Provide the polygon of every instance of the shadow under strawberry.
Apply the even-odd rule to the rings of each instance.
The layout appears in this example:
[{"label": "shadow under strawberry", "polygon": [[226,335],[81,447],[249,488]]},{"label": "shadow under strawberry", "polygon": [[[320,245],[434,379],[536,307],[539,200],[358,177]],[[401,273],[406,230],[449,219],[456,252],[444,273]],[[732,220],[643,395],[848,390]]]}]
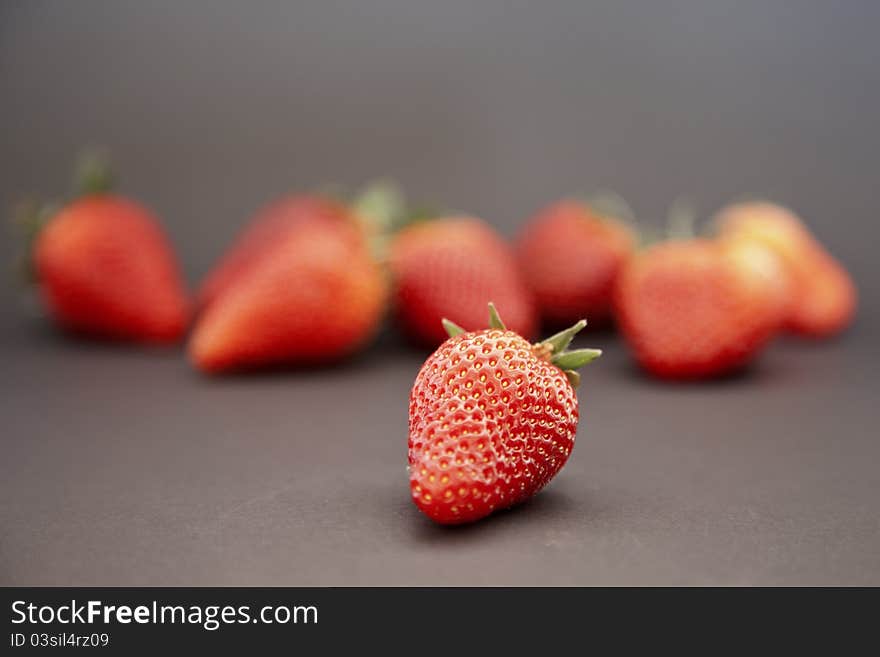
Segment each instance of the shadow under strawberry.
[{"label": "shadow under strawberry", "polygon": [[202,373],[190,370],[192,378],[200,380],[211,386],[221,386],[238,382],[255,380],[316,379],[325,379],[351,375],[351,373],[379,369],[381,357],[373,352],[361,352],[336,361],[295,364],[270,364],[251,369],[244,368],[227,371],[223,376],[206,376]]},{"label": "shadow under strawberry", "polygon": [[788,364],[777,361],[771,362],[760,362],[750,363],[738,369],[710,378],[660,379],[646,372],[634,362],[623,363],[620,368],[621,376],[624,380],[640,385],[671,390],[684,390],[737,388],[741,386],[751,386],[772,385],[778,382],[787,382],[805,377],[800,376],[797,369]]},{"label": "shadow under strawberry", "polygon": [[175,359],[179,359],[183,351],[181,346],[177,344],[147,343],[137,343],[124,339],[115,339],[63,328],[53,323],[48,323],[43,315],[21,319],[7,329],[25,337],[25,339],[48,350],[57,348],[67,350],[71,353],[123,355],[135,358],[150,358],[166,356]]},{"label": "shadow under strawberry", "polygon": [[412,521],[411,534],[418,543],[441,544],[461,544],[472,539],[481,539],[493,533],[505,532],[515,526],[521,529],[524,523],[539,521],[542,525],[560,523],[568,526],[573,522],[582,523],[589,522],[592,514],[589,504],[585,504],[583,499],[576,500],[563,489],[557,487],[548,489],[521,503],[512,507],[495,511],[491,521],[454,525],[435,523],[412,507],[408,514]]}]

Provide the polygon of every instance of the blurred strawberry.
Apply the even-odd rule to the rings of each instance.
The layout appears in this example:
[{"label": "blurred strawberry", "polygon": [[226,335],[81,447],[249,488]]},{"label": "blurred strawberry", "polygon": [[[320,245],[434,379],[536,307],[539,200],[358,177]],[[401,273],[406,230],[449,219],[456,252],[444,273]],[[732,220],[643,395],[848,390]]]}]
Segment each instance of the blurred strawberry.
[{"label": "blurred strawberry", "polygon": [[533,293],[542,319],[550,325],[569,324],[585,316],[593,326],[609,320],[615,281],[623,265],[635,248],[635,235],[627,224],[583,201],[565,200],[553,204],[537,213],[528,223],[516,243],[520,266],[525,281]]},{"label": "blurred strawberry", "polygon": [[733,265],[745,271],[748,276],[745,280],[752,281],[754,297],[762,302],[768,313],[768,322],[774,325],[777,330],[783,330],[791,311],[793,282],[790,272],[775,250],[758,241],[735,239],[720,237],[717,241],[722,251]]},{"label": "blurred strawberry", "polygon": [[35,232],[30,254],[31,270],[50,313],[62,327],[76,333],[105,338],[146,342],[172,342],[182,337],[188,322],[189,304],[171,246],[160,228],[157,218],[147,209],[134,201],[110,192],[111,180],[106,163],[93,153],[80,161],[79,197],[56,210],[31,213],[31,226]]},{"label": "blurred strawberry", "polygon": [[641,366],[655,376],[672,379],[687,379],[715,377],[740,369],[753,360],[778,329],[782,318],[779,290],[771,282],[769,269],[776,261],[772,257],[765,261],[766,252],[742,250],[740,245],[702,239],[687,239],[657,244],[636,255],[623,269],[616,289],[615,308],[618,325]]},{"label": "blurred strawberry", "polygon": [[341,233],[361,244],[361,237],[346,227],[355,224],[359,225],[370,245],[374,246],[383,240],[390,229],[390,222],[396,221],[404,211],[402,193],[394,183],[381,180],[369,184],[348,203],[339,200],[336,193],[287,195],[264,206],[256,212],[217,265],[205,277],[198,294],[199,307],[204,308],[220,295],[237,279],[245,275],[287,233],[306,223],[322,223],[332,226],[346,225]]},{"label": "blurred strawberry", "polygon": [[310,199],[310,206],[332,211],[308,219],[301,215],[286,228],[277,228],[275,237],[241,258],[245,264],[228,276],[200,317],[189,345],[190,358],[196,367],[209,373],[274,365],[307,365],[331,362],[352,354],[375,334],[384,312],[387,298],[387,278],[368,249],[368,241],[355,217],[342,207]]},{"label": "blurred strawberry", "polygon": [[331,225],[345,223],[351,220],[351,214],[346,206],[332,199],[316,195],[284,196],[265,206],[257,212],[216,267],[208,274],[201,286],[198,295],[199,306],[204,308],[225,291],[237,279],[244,275],[289,231],[299,225],[309,222],[323,222]]},{"label": "blurred strawberry", "polygon": [[391,241],[389,262],[395,283],[395,305],[398,319],[406,332],[415,342],[427,346],[436,346],[447,338],[440,321],[445,317],[471,331],[483,325],[486,303],[494,302],[510,329],[528,339],[535,334],[537,319],[531,295],[521,279],[514,254],[505,241],[485,222],[477,218],[458,216],[415,222],[402,229]]},{"label": "blurred strawberry", "polygon": [[849,274],[837,260],[819,243],[800,219],[788,209],[768,202],[750,202],[728,206],[719,213],[717,219],[721,234],[728,239],[743,240],[762,244],[771,249],[780,257],[788,271],[792,282],[790,305],[786,326],[793,333],[818,338],[831,336],[845,329],[853,320],[857,305],[857,291]]}]

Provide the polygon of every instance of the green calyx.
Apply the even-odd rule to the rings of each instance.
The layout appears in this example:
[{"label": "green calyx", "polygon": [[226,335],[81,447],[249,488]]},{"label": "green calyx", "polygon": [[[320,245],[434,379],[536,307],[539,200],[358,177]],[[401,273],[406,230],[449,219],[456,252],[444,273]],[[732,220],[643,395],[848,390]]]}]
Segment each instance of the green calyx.
[{"label": "green calyx", "polygon": [[666,237],[671,240],[689,240],[696,237],[697,210],[693,201],[687,197],[682,196],[673,200],[667,214]]},{"label": "green calyx", "polygon": [[[568,350],[573,339],[587,324],[586,320],[581,320],[574,325],[540,342],[533,345],[533,350],[538,357],[548,361],[562,370],[573,387],[577,387],[580,381],[580,375],[577,370],[601,356],[601,350],[588,348]],[[489,329],[507,330],[494,304],[489,302]],[[462,327],[443,317],[442,324],[450,338],[466,332]]]},{"label": "green calyx", "polygon": [[566,350],[572,341],[576,334],[580,332],[587,324],[586,320],[582,319],[572,326],[544,340],[543,344],[548,345],[551,349],[553,353],[561,353]]},{"label": "green calyx", "polygon": [[[507,330],[493,302],[489,302],[489,320],[488,324],[490,329]],[[441,322],[447,334],[451,338],[466,332],[466,330],[450,320],[442,317]]]},{"label": "green calyx", "polygon": [[37,274],[32,257],[34,245],[40,232],[53,215],[59,210],[58,205],[54,203],[43,203],[33,200],[27,200],[18,204],[14,209],[12,215],[12,222],[17,232],[21,235],[22,251],[17,260],[15,269],[21,280],[28,284],[37,282]]},{"label": "green calyx", "polygon": [[570,350],[568,349],[573,339],[588,323],[582,319],[572,326],[535,345],[535,351],[564,372],[573,387],[577,387],[580,381],[580,375],[577,370],[601,356],[602,350],[586,348]]},{"label": "green calyx", "polygon": [[610,190],[601,190],[590,194],[582,194],[575,197],[601,220],[614,220],[626,226],[633,236],[636,244],[639,248],[644,248],[661,240],[663,236],[654,229],[639,222],[632,207],[621,194]]},{"label": "green calyx", "polygon": [[404,228],[412,224],[433,219],[448,213],[428,205],[410,205],[400,185],[391,179],[379,179],[365,185],[359,192],[347,198],[336,189],[334,196],[346,204],[357,218],[364,232],[370,239],[372,252],[378,261],[386,260],[393,237]]},{"label": "green calyx", "polygon": [[617,219],[629,225],[635,230],[637,227],[637,222],[634,210],[626,200],[619,193],[609,190],[602,190],[587,194],[583,194],[578,197],[582,203],[588,206],[593,212],[601,217],[607,217]]},{"label": "green calyx", "polygon": [[357,216],[369,233],[390,237],[410,224],[433,219],[448,213],[428,205],[410,205],[400,185],[391,179],[380,179],[367,184],[356,194],[345,202]]},{"label": "green calyx", "polygon": [[489,310],[489,328],[493,329],[502,330],[507,330],[506,326],[501,319],[497,310],[493,302],[489,302],[488,306]]},{"label": "green calyx", "polygon": [[395,226],[401,222],[407,211],[405,197],[399,185],[390,179],[381,179],[370,183],[357,193],[348,203],[351,209],[367,227],[371,233],[377,233],[386,234],[391,232]]},{"label": "green calyx", "polygon": [[77,158],[74,172],[73,193],[62,202],[57,201],[41,202],[31,199],[20,202],[13,210],[12,221],[17,231],[21,235],[22,253],[18,260],[16,268],[27,283],[35,283],[37,278],[32,255],[34,245],[39,234],[43,228],[67,201],[83,196],[107,193],[113,188],[115,180],[110,167],[108,157],[103,151],[92,149],[81,152]]},{"label": "green calyx", "polygon": [[80,154],[75,168],[74,193],[76,197],[83,196],[109,193],[115,186],[116,181],[106,152],[99,150],[88,150]]},{"label": "green calyx", "polygon": [[368,240],[371,253],[377,261],[384,262],[388,256],[390,245],[390,237],[398,225],[402,222],[406,212],[406,202],[401,188],[393,180],[381,179],[370,183],[348,200],[342,199],[351,210]]},{"label": "green calyx", "polygon": [[458,335],[466,332],[464,329],[450,320],[443,318],[441,322],[445,330],[450,338],[455,337]]}]

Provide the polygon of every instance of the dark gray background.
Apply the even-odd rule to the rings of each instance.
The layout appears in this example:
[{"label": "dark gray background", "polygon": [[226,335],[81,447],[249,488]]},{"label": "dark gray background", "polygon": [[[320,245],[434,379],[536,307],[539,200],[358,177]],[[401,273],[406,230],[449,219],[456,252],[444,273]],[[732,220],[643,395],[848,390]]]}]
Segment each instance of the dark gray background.
[{"label": "dark gray background", "polygon": [[[278,193],[333,181],[353,186],[377,175],[393,175],[418,197],[481,214],[511,235],[533,209],[560,194],[610,186],[627,196],[645,223],[658,225],[672,197],[690,192],[707,211],[735,195],[758,192],[792,204],[854,273],[863,296],[859,321],[842,339],[817,346],[782,340],[748,376],[709,385],[668,386],[640,378],[614,335],[586,335],[582,341],[609,350],[585,375],[578,446],[561,476],[532,503],[474,526],[450,530],[432,526],[409,503],[405,469],[406,395],[422,358],[385,334],[379,345],[350,365],[324,371],[206,380],[190,372],[178,351],[156,353],[68,341],[51,331],[9,285],[0,291],[0,584],[880,584],[880,449],[876,437],[877,218],[880,6],[875,2],[472,2],[324,2],[307,3],[2,2],[0,11],[0,202],[65,190],[76,148],[92,142],[110,147],[127,191],[159,211],[195,284],[253,208]],[[16,240],[4,236],[0,256],[9,262]]]}]

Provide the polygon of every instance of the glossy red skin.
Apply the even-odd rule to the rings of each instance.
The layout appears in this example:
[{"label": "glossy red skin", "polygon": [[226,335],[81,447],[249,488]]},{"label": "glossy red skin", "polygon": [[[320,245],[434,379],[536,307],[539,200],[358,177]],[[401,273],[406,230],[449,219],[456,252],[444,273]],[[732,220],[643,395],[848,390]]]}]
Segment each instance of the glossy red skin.
[{"label": "glossy red skin", "polygon": [[689,240],[663,243],[649,248],[632,259],[622,272],[618,283],[615,306],[618,325],[640,365],[651,374],[664,379],[696,379],[717,377],[739,370],[751,362],[779,329],[781,317],[776,293],[762,275],[741,264],[741,260],[725,251],[726,245],[705,240]]},{"label": "glossy red skin", "polygon": [[34,245],[33,260],[43,298],[54,319],[67,330],[86,335],[117,340],[164,343],[179,341],[188,325],[190,306],[173,252],[154,215],[141,205],[119,196],[103,194],[83,197],[69,204],[54,216],[40,232]]},{"label": "glossy red skin", "polygon": [[792,283],[786,329],[792,333],[809,338],[829,338],[845,330],[853,322],[858,304],[858,294],[854,281],[846,270],[819,242],[800,219],[788,209],[768,202],[751,202],[728,206],[716,217],[723,236],[732,239],[757,242],[771,248],[781,259],[787,269]]},{"label": "glossy red skin", "polygon": [[483,221],[468,217],[453,217],[417,223],[402,230],[392,242],[390,264],[395,283],[395,305],[399,322],[413,342],[434,348],[447,338],[440,319],[446,318],[469,330],[485,325],[487,304],[492,301],[510,329],[528,338],[535,337],[537,318],[532,297],[521,278],[513,252],[500,236]]},{"label": "glossy red skin", "polygon": [[517,240],[517,253],[524,280],[534,294],[542,320],[552,326],[570,325],[585,317],[593,327],[610,321],[614,287],[621,268],[634,251],[635,239],[631,230],[620,221],[599,216],[583,203],[567,200],[558,202],[540,211],[526,226]]},{"label": "glossy red skin", "polygon": [[351,223],[334,225],[309,221],[289,231],[250,268],[232,281],[224,292],[200,315],[189,345],[190,361],[200,370],[210,373],[283,365],[313,365],[336,361],[353,354],[376,333],[385,310],[388,286],[386,276],[372,258],[357,227]]},{"label": "glossy red skin", "polygon": [[573,449],[578,421],[578,400],[574,389],[560,369],[535,356],[531,344],[513,331],[485,330],[449,338],[428,358],[418,374],[410,395],[408,457],[412,498],[420,510],[437,523],[450,524],[473,522],[497,510],[516,505],[540,491],[562,469]]},{"label": "glossy red skin", "polygon": [[198,294],[198,305],[204,308],[225,291],[238,278],[245,275],[286,233],[304,223],[313,222],[325,222],[332,225],[352,221],[352,217],[345,206],[333,200],[318,196],[303,195],[283,197],[265,206],[256,213],[248,225],[235,240],[233,245],[203,281]]}]

